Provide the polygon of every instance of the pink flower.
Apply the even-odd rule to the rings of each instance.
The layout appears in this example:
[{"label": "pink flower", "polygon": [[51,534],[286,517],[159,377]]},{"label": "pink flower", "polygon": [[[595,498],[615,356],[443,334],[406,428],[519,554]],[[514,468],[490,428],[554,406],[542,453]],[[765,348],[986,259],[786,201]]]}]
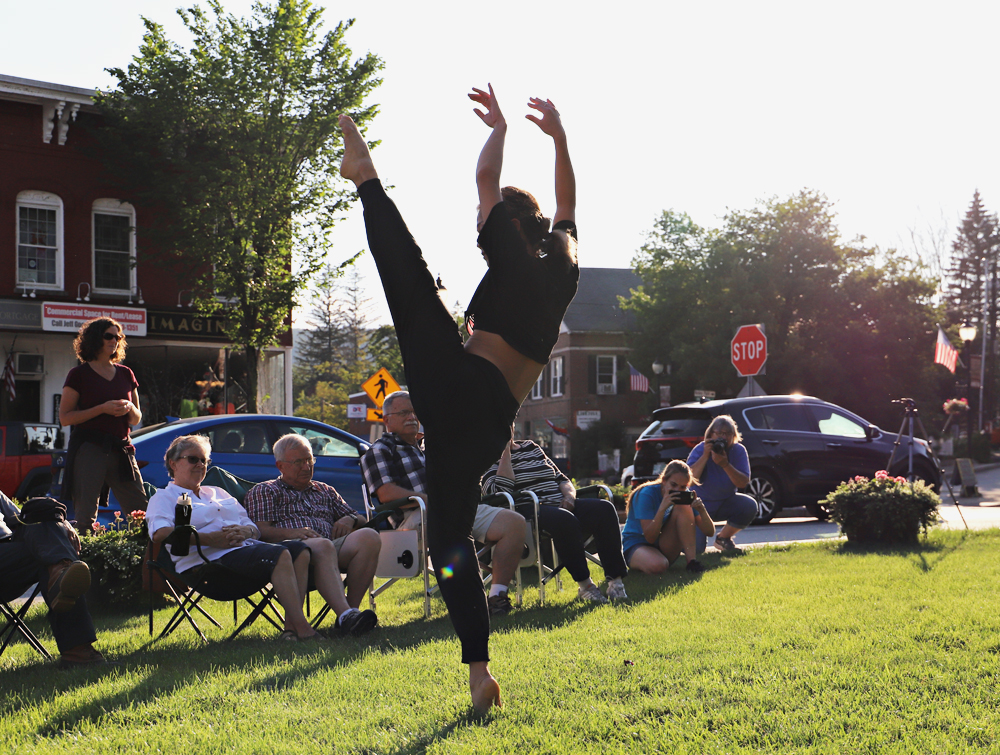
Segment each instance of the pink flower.
[{"label": "pink flower", "polygon": [[884,480],[889,477],[888,473],[884,470],[880,470],[875,473],[875,480]]},{"label": "pink flower", "polygon": [[854,482],[862,483],[867,481],[867,478],[864,477],[859,475],[860,476],[855,476],[853,479]]},{"label": "pink flower", "polygon": [[141,510],[135,510],[128,515],[135,521],[144,521],[145,517],[145,511]]},{"label": "pink flower", "polygon": [[900,476],[898,476],[894,478],[895,482],[904,484],[908,482],[907,478]]}]

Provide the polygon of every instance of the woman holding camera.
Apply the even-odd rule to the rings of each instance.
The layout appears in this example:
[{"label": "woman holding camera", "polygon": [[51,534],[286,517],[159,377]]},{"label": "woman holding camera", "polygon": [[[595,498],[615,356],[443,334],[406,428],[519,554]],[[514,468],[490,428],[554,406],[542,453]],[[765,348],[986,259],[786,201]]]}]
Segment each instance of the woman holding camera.
[{"label": "woman holding camera", "polygon": [[[750,524],[758,515],[757,501],[751,496],[736,492],[748,485],[750,480],[750,465],[746,449],[741,443],[742,437],[732,417],[728,415],[719,415],[710,424],[705,433],[704,440],[691,451],[687,461],[696,480],[693,488],[705,503],[705,507],[712,517],[727,520],[726,524],[715,540],[715,547],[724,553],[734,553],[739,551],[732,538]],[[698,551],[704,550],[708,533],[698,535]]]},{"label": "woman holding camera", "polygon": [[202,485],[210,459],[211,445],[203,435],[189,435],[176,438],[165,453],[165,464],[173,480],[149,500],[146,519],[153,542],[165,543],[175,530],[175,507],[182,494],[188,494],[191,504],[190,524],[197,530],[198,538],[192,537],[187,555],[174,554],[172,545],[166,544],[179,575],[205,564],[195,544],[200,541],[202,555],[210,561],[215,561],[247,577],[267,579],[273,586],[279,602],[285,610],[285,630],[279,638],[292,641],[322,638],[303,615],[302,607],[308,576],[310,554],[308,546],[300,541],[287,541],[281,545],[256,541],[260,534],[241,504],[221,488]]},{"label": "woman holding camera", "polygon": [[683,552],[688,573],[702,573],[705,567],[696,559],[696,533],[701,533],[702,538],[715,532],[715,526],[702,501],[688,487],[697,481],[687,463],[673,459],[655,481],[648,482],[633,491],[629,499],[626,523],[622,532],[625,560],[629,567],[650,574],[663,574]]}]

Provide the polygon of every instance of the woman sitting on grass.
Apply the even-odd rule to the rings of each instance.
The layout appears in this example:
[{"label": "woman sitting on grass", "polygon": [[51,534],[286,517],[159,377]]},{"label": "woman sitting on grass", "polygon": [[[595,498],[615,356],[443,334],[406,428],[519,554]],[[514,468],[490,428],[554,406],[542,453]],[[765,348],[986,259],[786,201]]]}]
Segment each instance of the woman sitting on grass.
[{"label": "woman sitting on grass", "polygon": [[198,534],[197,542],[192,534],[188,555],[174,555],[172,545],[166,545],[178,573],[188,581],[196,581],[195,574],[187,575],[205,564],[195,544],[200,541],[202,555],[210,561],[215,561],[250,579],[264,579],[273,585],[279,602],[285,610],[285,629],[279,639],[292,641],[322,639],[305,617],[302,610],[310,560],[309,547],[301,541],[286,541],[282,544],[265,543],[254,539],[261,535],[241,504],[221,488],[202,485],[210,459],[211,446],[204,436],[189,435],[176,438],[165,453],[165,463],[173,481],[150,498],[146,516],[149,531],[154,542],[164,543],[175,529],[175,506],[182,494],[189,494],[192,509],[190,522]]},{"label": "woman sitting on grass", "polygon": [[697,483],[689,466],[681,460],[674,460],[667,465],[660,477],[637,488],[630,496],[626,523],[622,533],[625,560],[629,568],[652,574],[663,574],[682,553],[686,556],[688,573],[701,573],[705,568],[696,558],[696,528],[707,537],[715,534],[715,525],[700,498],[687,490],[689,486]]}]

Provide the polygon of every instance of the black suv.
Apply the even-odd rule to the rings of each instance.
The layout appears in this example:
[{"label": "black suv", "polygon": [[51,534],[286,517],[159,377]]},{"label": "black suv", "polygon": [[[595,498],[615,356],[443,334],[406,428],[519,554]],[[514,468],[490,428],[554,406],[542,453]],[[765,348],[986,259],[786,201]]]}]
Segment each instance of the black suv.
[{"label": "black suv", "polygon": [[[691,403],[655,410],[653,423],[641,434],[636,443],[633,485],[655,478],[671,459],[685,459],[702,438],[713,417],[724,414],[732,415],[741,433],[751,463],[751,479],[746,491],[757,499],[760,509],[759,523],[766,523],[782,508],[805,505],[811,515],[824,520],[829,515],[817,502],[842,482],[856,475],[870,477],[886,467],[896,438],[847,410],[816,398],[794,395],[777,395]],[[941,481],[940,472],[932,458],[926,441],[916,438],[913,451],[914,474],[938,490]],[[890,474],[906,476],[908,467],[908,439],[904,436],[890,470]]]}]

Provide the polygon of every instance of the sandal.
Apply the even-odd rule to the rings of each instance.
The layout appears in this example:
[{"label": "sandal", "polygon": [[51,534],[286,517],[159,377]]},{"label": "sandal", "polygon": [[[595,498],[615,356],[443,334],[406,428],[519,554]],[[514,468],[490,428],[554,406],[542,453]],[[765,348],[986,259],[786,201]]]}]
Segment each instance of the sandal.
[{"label": "sandal", "polygon": [[294,630],[283,630],[277,639],[278,641],[297,642],[300,640]]}]

